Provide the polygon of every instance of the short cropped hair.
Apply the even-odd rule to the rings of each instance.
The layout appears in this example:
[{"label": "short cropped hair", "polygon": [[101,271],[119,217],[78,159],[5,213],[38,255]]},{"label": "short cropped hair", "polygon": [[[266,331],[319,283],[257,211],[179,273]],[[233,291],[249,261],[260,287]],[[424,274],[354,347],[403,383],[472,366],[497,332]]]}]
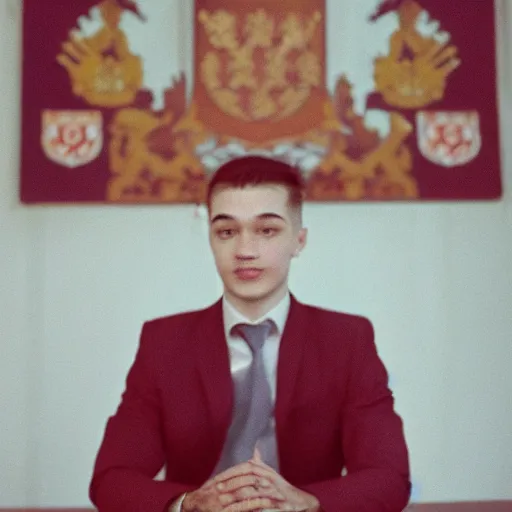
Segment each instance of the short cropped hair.
[{"label": "short cropped hair", "polygon": [[269,158],[260,156],[246,156],[234,159],[222,165],[213,175],[209,182],[207,192],[207,205],[210,209],[212,195],[215,187],[220,186],[231,188],[243,188],[247,186],[268,185],[280,185],[285,187],[289,193],[289,205],[293,208],[301,209],[304,197],[305,189],[304,181],[300,170],[293,166],[287,163]]}]

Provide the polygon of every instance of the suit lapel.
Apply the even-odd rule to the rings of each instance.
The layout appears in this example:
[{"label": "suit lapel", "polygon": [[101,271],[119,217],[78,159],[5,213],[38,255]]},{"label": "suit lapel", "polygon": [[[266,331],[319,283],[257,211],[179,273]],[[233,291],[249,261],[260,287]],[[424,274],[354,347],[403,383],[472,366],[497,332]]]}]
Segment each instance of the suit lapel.
[{"label": "suit lapel", "polygon": [[292,402],[295,385],[304,352],[304,346],[306,342],[306,330],[307,326],[306,307],[297,301],[292,294],[291,298],[290,309],[283,333],[280,345],[279,352],[277,372],[277,388],[275,414],[277,433],[278,437],[284,427],[290,406]]},{"label": "suit lapel", "polygon": [[199,375],[208,406],[212,429],[222,446],[228,428],[231,421],[233,401],[233,388],[230,368],[228,347],[225,337],[222,310],[222,300],[219,301],[204,311],[204,318],[197,324],[193,341]]}]

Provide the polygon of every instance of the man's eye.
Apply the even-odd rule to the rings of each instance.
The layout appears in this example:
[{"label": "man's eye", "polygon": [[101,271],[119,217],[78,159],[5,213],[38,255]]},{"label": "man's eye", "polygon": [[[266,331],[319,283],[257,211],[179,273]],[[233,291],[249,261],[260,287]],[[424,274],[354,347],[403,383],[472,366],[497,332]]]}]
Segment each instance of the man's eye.
[{"label": "man's eye", "polygon": [[222,229],[217,231],[217,235],[222,239],[226,239],[231,237],[234,235],[235,231],[236,230],[232,229],[226,228],[228,229]]},{"label": "man's eye", "polygon": [[269,237],[274,235],[279,231],[275,228],[273,227],[264,227],[260,229],[260,233],[264,236]]}]

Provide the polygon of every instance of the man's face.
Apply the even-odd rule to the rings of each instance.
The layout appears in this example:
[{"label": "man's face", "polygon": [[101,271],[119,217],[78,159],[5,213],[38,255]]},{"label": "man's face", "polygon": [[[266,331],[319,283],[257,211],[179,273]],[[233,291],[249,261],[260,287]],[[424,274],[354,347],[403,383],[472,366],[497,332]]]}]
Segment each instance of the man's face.
[{"label": "man's face", "polygon": [[224,188],[220,186],[214,189],[210,203],[210,242],[219,274],[223,282],[226,296],[235,307],[244,312],[251,308],[268,311],[284,297],[288,289],[288,276],[291,259],[299,253],[306,243],[306,230],[301,227],[298,213],[291,209],[288,203],[288,190],[282,185],[259,185],[242,188]]}]

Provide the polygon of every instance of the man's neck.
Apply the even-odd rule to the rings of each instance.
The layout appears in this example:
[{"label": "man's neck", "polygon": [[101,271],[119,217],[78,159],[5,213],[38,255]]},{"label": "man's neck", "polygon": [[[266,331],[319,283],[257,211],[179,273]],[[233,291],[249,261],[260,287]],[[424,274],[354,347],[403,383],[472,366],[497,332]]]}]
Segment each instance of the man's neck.
[{"label": "man's neck", "polygon": [[241,314],[249,320],[252,321],[258,320],[271,311],[282,301],[289,292],[288,287],[279,294],[270,298],[251,301],[246,301],[239,298],[235,297],[228,293],[225,293],[226,300]]}]

